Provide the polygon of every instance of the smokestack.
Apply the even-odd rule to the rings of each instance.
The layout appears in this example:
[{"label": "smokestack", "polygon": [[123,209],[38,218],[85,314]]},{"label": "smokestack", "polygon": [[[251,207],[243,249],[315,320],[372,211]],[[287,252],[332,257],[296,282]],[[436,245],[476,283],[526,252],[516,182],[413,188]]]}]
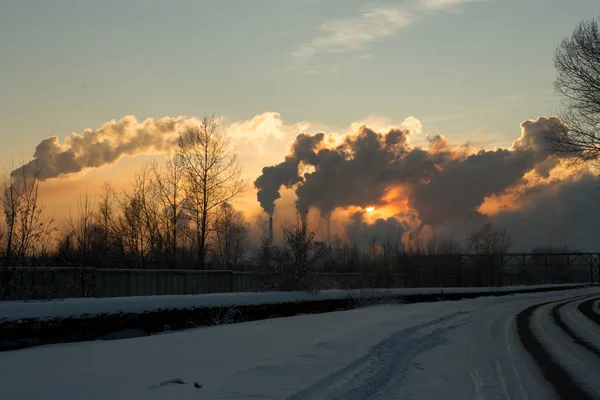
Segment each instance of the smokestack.
[{"label": "smokestack", "polygon": [[271,214],[269,217],[269,230],[268,243],[269,245],[272,244],[273,240],[273,218]]},{"label": "smokestack", "polygon": [[420,225],[409,233],[409,239],[411,240],[415,239],[419,236],[425,225],[426,224],[422,223]]},{"label": "smokestack", "polygon": [[325,215],[326,229],[326,242],[328,245],[331,241],[331,214],[330,212]]}]

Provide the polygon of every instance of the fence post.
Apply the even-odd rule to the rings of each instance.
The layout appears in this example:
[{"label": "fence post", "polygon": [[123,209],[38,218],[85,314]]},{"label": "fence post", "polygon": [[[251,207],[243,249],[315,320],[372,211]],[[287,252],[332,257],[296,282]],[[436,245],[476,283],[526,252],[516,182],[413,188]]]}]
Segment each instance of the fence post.
[{"label": "fence post", "polygon": [[127,274],[128,283],[127,288],[128,288],[128,292],[127,295],[129,296],[133,296],[133,271],[129,270]]},{"label": "fence post", "polygon": [[434,253],[432,257],[433,263],[433,281],[434,287],[438,287],[439,285],[439,280],[437,274],[436,256]]},{"label": "fence post", "polygon": [[593,277],[592,278],[592,285],[600,285],[600,254],[597,254],[595,260],[595,270],[596,270]]},{"label": "fence post", "polygon": [[500,254],[500,272],[499,287],[502,287],[503,285],[504,266],[504,258],[503,254]]}]

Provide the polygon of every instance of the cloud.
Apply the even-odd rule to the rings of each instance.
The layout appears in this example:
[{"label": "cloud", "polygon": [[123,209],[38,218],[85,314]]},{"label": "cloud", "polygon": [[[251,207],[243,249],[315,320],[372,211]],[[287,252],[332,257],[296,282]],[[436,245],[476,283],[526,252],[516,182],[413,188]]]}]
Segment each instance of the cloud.
[{"label": "cloud", "polygon": [[299,47],[292,55],[299,58],[306,59],[311,57],[320,52],[338,53],[358,50],[377,39],[395,34],[399,30],[412,23],[412,14],[402,6],[390,6],[374,8],[363,11],[356,17],[329,21],[320,27],[324,34]]},{"label": "cloud", "polygon": [[463,4],[468,3],[474,2],[487,1],[488,0],[420,0],[418,4],[420,8],[427,10],[440,11],[454,8]]},{"label": "cloud", "polygon": [[280,141],[290,137],[294,137],[299,132],[305,131],[314,125],[308,122],[300,122],[290,125],[285,125],[282,120],[279,113],[275,112],[266,112],[255,116],[249,120],[235,121],[228,124],[226,119],[222,124],[222,128],[231,139],[238,150],[246,150],[250,149],[253,154],[264,155],[267,144],[272,141]]},{"label": "cloud", "polygon": [[391,36],[410,26],[426,12],[428,13],[454,9],[463,4],[483,0],[419,0],[404,4],[374,7],[360,11],[354,17],[330,20],[320,26],[320,34],[308,42],[301,45],[291,55],[301,60],[306,60],[320,53],[338,53],[355,52],[361,50],[368,45],[382,38]]}]

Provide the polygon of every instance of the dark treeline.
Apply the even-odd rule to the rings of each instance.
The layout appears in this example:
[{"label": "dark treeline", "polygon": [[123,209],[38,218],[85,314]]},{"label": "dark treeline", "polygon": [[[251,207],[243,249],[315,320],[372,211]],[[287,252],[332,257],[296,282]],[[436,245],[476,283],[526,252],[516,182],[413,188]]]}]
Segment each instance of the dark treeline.
[{"label": "dark treeline", "polygon": [[[343,273],[348,275],[355,273],[368,279],[363,282],[352,282],[363,287],[391,287],[498,286],[510,284],[533,284],[542,282],[564,283],[574,279],[570,264],[563,253],[577,253],[564,246],[536,246],[526,260],[526,264],[510,265],[505,261],[511,258],[508,253],[513,243],[506,229],[497,228],[488,222],[470,234],[465,242],[452,237],[438,237],[434,235],[424,239],[393,236],[372,239],[366,251],[353,242],[336,238],[331,244],[315,241],[315,231],[311,230],[306,218],[299,214],[295,223],[285,223],[283,245],[271,246],[264,242],[261,255],[256,264],[256,270],[260,273],[262,288],[268,290],[311,290],[320,289],[321,275]],[[585,272],[589,266],[582,260]]]}]

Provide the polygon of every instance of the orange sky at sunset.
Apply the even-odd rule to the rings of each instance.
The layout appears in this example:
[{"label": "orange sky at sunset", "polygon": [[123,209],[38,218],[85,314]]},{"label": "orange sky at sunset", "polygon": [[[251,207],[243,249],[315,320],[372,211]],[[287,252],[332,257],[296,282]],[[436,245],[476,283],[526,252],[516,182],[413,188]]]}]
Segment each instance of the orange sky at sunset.
[{"label": "orange sky at sunset", "polygon": [[[348,139],[357,140],[356,132],[360,132],[365,123],[375,132],[384,137],[397,126],[409,133],[405,137],[407,149],[426,151],[433,160],[440,157],[447,160],[435,167],[437,174],[454,174],[454,169],[479,158],[483,160],[493,156],[493,149],[511,149],[507,143],[498,147],[488,147],[485,157],[480,153],[482,149],[465,142],[457,142],[440,135],[429,135],[427,128],[412,116],[399,123],[375,116],[366,117],[361,123],[354,123],[345,129],[333,130],[321,124],[306,122],[286,123],[277,113],[267,112],[245,121],[230,121],[221,117],[219,126],[231,139],[231,149],[238,155],[247,185],[246,191],[235,203],[236,208],[244,212],[246,219],[252,224],[251,233],[256,239],[265,234],[266,215],[257,200],[257,192],[253,184],[264,166],[276,165],[284,160],[298,134],[303,132],[314,133],[323,131],[327,134],[323,143],[314,150],[343,149]],[[56,151],[67,151],[73,140],[85,140],[85,144],[77,150],[80,165],[99,165],[92,168],[84,168],[79,172],[48,179],[41,185],[41,193],[48,215],[53,214],[57,222],[62,221],[76,205],[78,197],[87,190],[93,196],[100,193],[105,182],[109,182],[118,193],[128,189],[135,171],[153,160],[164,162],[168,147],[144,147],[139,151],[129,149],[140,143],[138,127],[155,123],[150,120],[138,121],[133,117],[119,121],[113,121],[96,131],[92,128],[84,136],[76,135],[56,139]],[[559,190],[561,181],[578,179],[574,172],[547,159],[537,142],[537,125],[531,122],[532,136],[514,141],[511,152],[530,151],[546,160],[514,182],[507,181],[504,189],[485,196],[473,206],[481,216],[496,217],[519,210],[535,201],[540,194]],[[422,203],[413,196],[421,196],[414,185],[424,188],[432,187],[427,177],[413,183],[388,184],[376,202],[335,208],[331,217],[331,234],[347,238],[348,223],[371,225],[394,217],[406,229],[415,230],[422,222],[427,223],[411,205]],[[295,189],[282,187],[280,191],[281,197],[275,201],[275,240],[280,237],[278,226],[295,218]],[[115,147],[127,149],[115,161],[90,161],[95,155],[90,146],[103,146],[103,140]],[[320,239],[325,239],[326,226],[317,209],[309,215]],[[436,208],[435,215],[447,213],[444,197],[456,193],[450,186],[445,193],[436,196]],[[300,163],[299,175],[315,173],[315,166]],[[536,169],[543,168],[549,164],[549,175],[541,176]],[[176,120],[185,124],[194,123],[194,119],[180,117]],[[322,195],[326,198],[332,193],[323,187]],[[448,208],[457,207],[450,197]],[[167,131],[166,137],[172,137],[176,132]],[[522,135],[516,128],[514,139]],[[424,235],[432,230],[424,229]],[[436,223],[437,229],[444,226]],[[357,213],[363,215],[357,220]],[[434,210],[427,208],[429,214]],[[123,121],[128,122],[120,127]]]}]

